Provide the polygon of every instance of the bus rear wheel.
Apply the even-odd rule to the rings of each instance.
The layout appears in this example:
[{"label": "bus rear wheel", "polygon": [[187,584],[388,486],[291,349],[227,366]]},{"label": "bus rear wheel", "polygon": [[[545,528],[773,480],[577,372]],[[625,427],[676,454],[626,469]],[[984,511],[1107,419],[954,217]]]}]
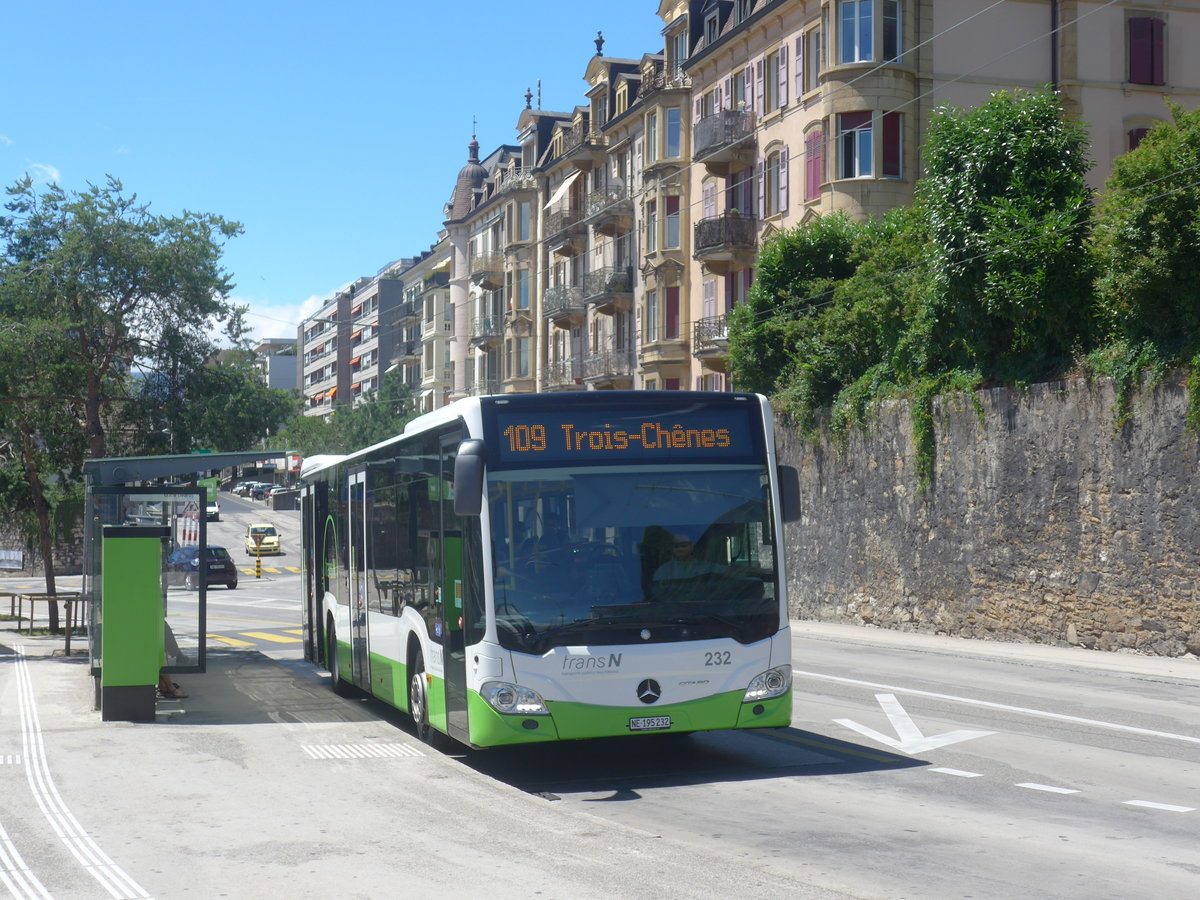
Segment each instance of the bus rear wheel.
[{"label": "bus rear wheel", "polygon": [[432,731],[429,720],[428,698],[426,684],[426,679],[422,653],[417,650],[410,667],[409,690],[409,709],[418,739],[425,743],[431,743]]}]

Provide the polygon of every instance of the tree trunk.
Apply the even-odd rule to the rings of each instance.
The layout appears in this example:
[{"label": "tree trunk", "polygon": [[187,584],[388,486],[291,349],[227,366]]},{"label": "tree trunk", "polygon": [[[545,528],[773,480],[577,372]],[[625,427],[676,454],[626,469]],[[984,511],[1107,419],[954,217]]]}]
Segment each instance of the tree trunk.
[{"label": "tree trunk", "polygon": [[[50,523],[50,510],[44,494],[34,453],[33,437],[28,426],[22,422],[20,429],[23,461],[31,498],[38,524],[38,539],[43,562],[46,590],[46,594],[56,595],[56,589],[53,559],[53,546]],[[50,632],[56,634],[61,631],[59,620],[59,607],[57,601],[52,600],[48,603]]]}]

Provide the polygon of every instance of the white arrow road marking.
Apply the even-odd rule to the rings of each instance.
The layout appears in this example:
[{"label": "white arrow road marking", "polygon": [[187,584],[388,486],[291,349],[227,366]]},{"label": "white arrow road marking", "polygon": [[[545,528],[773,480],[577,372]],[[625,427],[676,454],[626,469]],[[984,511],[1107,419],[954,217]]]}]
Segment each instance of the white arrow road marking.
[{"label": "white arrow road marking", "polygon": [[959,742],[996,733],[991,731],[957,730],[930,737],[924,736],[893,694],[875,694],[877,699],[897,734],[896,739],[848,719],[834,719],[837,723],[910,756]]}]

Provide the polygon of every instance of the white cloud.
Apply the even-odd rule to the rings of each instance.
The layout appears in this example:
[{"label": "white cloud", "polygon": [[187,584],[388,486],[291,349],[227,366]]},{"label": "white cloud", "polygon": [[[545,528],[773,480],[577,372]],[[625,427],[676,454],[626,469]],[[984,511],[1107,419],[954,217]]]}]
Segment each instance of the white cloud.
[{"label": "white cloud", "polygon": [[249,307],[246,317],[246,323],[250,328],[250,339],[255,342],[268,338],[295,337],[297,328],[301,320],[317,312],[328,299],[328,295],[314,295],[297,304],[270,304],[237,297],[230,297],[232,302]]},{"label": "white cloud", "polygon": [[0,133],[0,144],[3,144],[7,146],[11,146],[14,142],[6,135]]},{"label": "white cloud", "polygon": [[29,173],[32,177],[35,183],[42,183],[46,184],[57,183],[61,182],[61,173],[57,168],[49,164],[31,163],[29,166]]}]

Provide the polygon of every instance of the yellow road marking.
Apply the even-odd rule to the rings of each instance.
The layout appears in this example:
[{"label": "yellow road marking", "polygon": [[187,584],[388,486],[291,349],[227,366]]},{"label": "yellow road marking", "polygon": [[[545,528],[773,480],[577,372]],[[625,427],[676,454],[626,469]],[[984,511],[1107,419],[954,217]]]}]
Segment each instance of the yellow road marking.
[{"label": "yellow road marking", "polygon": [[299,639],[276,634],[272,634],[264,632],[242,632],[244,636],[250,637],[271,642],[284,643],[293,643],[300,642]]},{"label": "yellow road marking", "polygon": [[302,636],[304,633],[304,629],[287,629],[285,633],[300,635]]},{"label": "yellow road marking", "polygon": [[249,642],[221,635],[209,634],[205,638],[236,647],[247,647],[254,646],[253,642]]}]

